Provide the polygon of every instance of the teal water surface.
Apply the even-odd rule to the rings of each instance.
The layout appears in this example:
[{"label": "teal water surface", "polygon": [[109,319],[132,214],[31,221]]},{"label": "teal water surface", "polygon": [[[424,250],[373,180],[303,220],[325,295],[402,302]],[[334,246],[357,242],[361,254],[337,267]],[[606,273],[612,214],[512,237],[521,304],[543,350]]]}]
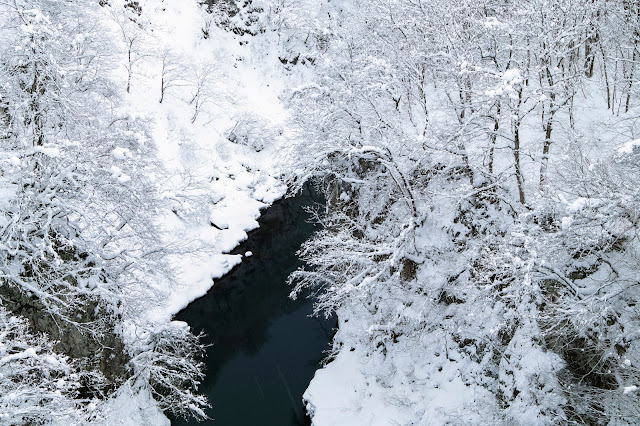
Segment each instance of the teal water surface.
[{"label": "teal water surface", "polygon": [[307,187],[300,195],[277,202],[264,212],[260,220],[260,228],[249,235],[249,239],[233,252],[239,253],[252,252],[253,256],[245,258],[241,264],[226,276],[216,282],[208,294],[192,303],[177,315],[175,319],[187,322],[195,333],[202,331],[208,335],[203,342],[211,345],[206,352],[207,376],[200,390],[207,395],[212,406],[208,413],[211,418],[203,423],[172,418],[173,425],[208,424],[220,426],[269,425],[280,426],[308,424],[302,402],[302,395],[329,348],[336,320],[310,317],[313,300],[301,296],[295,301],[288,298],[291,288],[285,283],[289,273],[302,265],[295,254],[301,245],[317,228],[304,208],[316,206],[323,200]]}]

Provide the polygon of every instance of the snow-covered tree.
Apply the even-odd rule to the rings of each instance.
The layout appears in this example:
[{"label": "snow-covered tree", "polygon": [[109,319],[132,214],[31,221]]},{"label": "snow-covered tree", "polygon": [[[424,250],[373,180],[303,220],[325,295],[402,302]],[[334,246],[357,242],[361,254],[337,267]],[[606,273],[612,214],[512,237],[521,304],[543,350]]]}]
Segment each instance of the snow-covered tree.
[{"label": "snow-covered tree", "polygon": [[[300,255],[313,267],[293,273],[294,295],[308,286],[318,295],[317,312],[337,312],[342,321],[333,346],[337,354],[354,351],[369,390],[362,399],[375,398],[376,383],[384,388],[388,408],[406,422],[457,422],[481,425],[488,416],[498,424],[629,423],[637,416],[635,343],[625,330],[637,321],[635,286],[629,266],[636,264],[635,211],[625,200],[636,200],[634,143],[625,146],[626,156],[602,154],[595,164],[581,149],[598,145],[597,137],[585,137],[584,112],[597,89],[586,78],[598,80],[616,63],[611,52],[598,59],[593,53],[597,43],[626,43],[597,2],[533,1],[515,2],[421,2],[399,1],[331,5],[332,13],[317,13],[305,41],[325,27],[323,49],[307,49],[314,58],[315,79],[292,90],[290,104],[301,141],[292,151],[291,181],[297,183],[317,176],[328,198],[323,230],[303,246]],[[449,372],[456,370],[466,392],[478,398],[458,407],[467,414],[458,419],[454,408],[438,420],[430,417],[442,407],[427,397],[454,383]],[[616,73],[630,80],[633,59]],[[629,18],[632,7],[621,3],[619,16]],[[405,368],[406,356],[412,360],[413,369]]]},{"label": "snow-covered tree", "polygon": [[[108,50],[104,46],[117,45],[118,35],[102,24],[108,13],[92,1],[16,0],[0,4],[0,37],[1,41],[0,80],[3,146],[0,160],[2,193],[0,204],[0,297],[5,308],[28,319],[34,333],[46,333],[53,342],[46,347],[71,357],[83,372],[83,391],[106,399],[137,370],[145,366],[139,354],[163,353],[164,359],[178,361],[167,377],[199,377],[201,365],[194,359],[184,362],[184,353],[166,352],[165,345],[184,345],[197,353],[197,341],[187,330],[165,336],[163,345],[152,348],[136,329],[150,326],[140,320],[139,315],[156,287],[154,280],[172,278],[163,258],[172,248],[161,241],[155,222],[159,198],[153,174],[157,170],[147,122],[123,112],[120,91],[113,90],[118,50]],[[203,399],[192,395],[185,403],[176,387],[162,390],[163,396],[172,402],[161,405],[168,410],[173,402],[181,407],[179,413],[193,412],[200,417]],[[154,372],[151,388],[161,387],[164,369]],[[72,400],[76,394],[67,391],[68,407],[77,406],[80,413],[84,408]],[[42,409],[57,402],[43,394]],[[128,69],[129,83],[136,63],[130,60]],[[99,372],[107,378],[106,386]]]},{"label": "snow-covered tree", "polygon": [[83,372],[66,356],[53,352],[54,342],[41,335],[31,334],[26,320],[11,315],[0,304],[0,421],[4,424],[29,424],[65,421],[69,424],[78,424],[89,421],[91,417],[89,405],[95,403],[88,397],[79,398],[80,393],[86,390],[85,384],[88,377],[93,374],[89,381],[106,383],[105,379],[96,373]]}]

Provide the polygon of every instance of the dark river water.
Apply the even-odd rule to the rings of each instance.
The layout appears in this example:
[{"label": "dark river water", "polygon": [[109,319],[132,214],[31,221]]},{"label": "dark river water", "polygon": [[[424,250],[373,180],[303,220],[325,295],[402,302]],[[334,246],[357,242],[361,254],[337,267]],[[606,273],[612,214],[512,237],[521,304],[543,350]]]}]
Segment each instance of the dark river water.
[{"label": "dark river water", "polygon": [[260,228],[250,234],[248,239],[234,253],[252,252],[253,256],[245,258],[241,264],[223,278],[216,281],[207,295],[195,301],[177,315],[175,319],[187,322],[196,334],[203,330],[207,335],[203,342],[210,344],[205,361],[207,365],[207,377],[199,390],[207,395],[212,406],[208,413],[211,419],[203,423],[172,418],[172,425],[202,424],[242,426],[269,425],[279,426],[308,424],[301,399],[304,392],[329,347],[336,319],[311,318],[312,301],[302,296],[294,301],[288,298],[291,288],[285,283],[289,273],[302,265],[295,255],[300,246],[317,228],[308,221],[310,215],[302,208],[323,201],[316,193],[308,188],[296,197],[277,201],[260,218]]}]

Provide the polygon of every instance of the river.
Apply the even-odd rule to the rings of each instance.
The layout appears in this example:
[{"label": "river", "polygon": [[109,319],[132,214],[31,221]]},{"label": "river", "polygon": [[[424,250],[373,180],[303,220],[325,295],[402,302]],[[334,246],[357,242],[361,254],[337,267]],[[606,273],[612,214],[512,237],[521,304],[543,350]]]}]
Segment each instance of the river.
[{"label": "river", "polygon": [[249,234],[249,238],[236,249],[233,253],[254,253],[222,279],[217,280],[207,295],[195,301],[177,315],[175,319],[187,322],[196,334],[202,330],[207,336],[203,342],[210,345],[206,353],[207,376],[199,391],[207,395],[212,406],[208,413],[211,418],[204,423],[172,418],[172,425],[203,424],[241,426],[245,425],[280,426],[309,424],[302,403],[302,395],[329,348],[336,320],[310,317],[313,301],[302,296],[295,301],[287,298],[291,289],[286,283],[287,275],[303,264],[297,259],[296,252],[302,243],[317,229],[317,225],[309,221],[310,215],[304,208],[319,204],[323,199],[307,186],[299,196],[277,201],[265,211],[259,220],[260,227]]}]

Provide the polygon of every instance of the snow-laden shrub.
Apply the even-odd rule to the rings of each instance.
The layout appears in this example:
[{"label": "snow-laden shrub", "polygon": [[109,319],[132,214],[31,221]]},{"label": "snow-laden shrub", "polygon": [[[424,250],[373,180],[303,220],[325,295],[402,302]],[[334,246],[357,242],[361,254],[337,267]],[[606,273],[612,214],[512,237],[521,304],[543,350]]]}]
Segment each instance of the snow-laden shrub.
[{"label": "snow-laden shrub", "polygon": [[[0,355],[12,367],[14,358],[25,360],[24,386],[1,393],[6,402],[42,411],[50,402],[24,399],[30,384],[37,390],[39,385],[29,375],[43,369],[43,390],[58,395],[60,412],[72,411],[86,402],[87,394],[107,400],[122,382],[133,374],[128,357],[143,352],[132,339],[124,339],[123,330],[139,327],[141,313],[148,305],[157,279],[166,279],[171,275],[164,257],[169,249],[159,236],[156,219],[159,197],[152,173],[154,154],[146,121],[122,112],[122,102],[113,80],[117,57],[121,39],[104,23],[109,11],[100,9],[97,3],[81,1],[19,0],[0,4],[0,83],[3,144],[0,165],[0,297],[6,309],[27,319],[33,333],[46,333],[54,343],[38,343]],[[186,354],[198,340],[187,331],[165,335],[156,346],[168,353],[191,341],[180,355],[182,362],[173,369],[188,376],[201,374],[201,365]],[[40,358],[32,355],[41,353],[36,344],[45,352],[55,349],[71,358],[82,374],[64,365],[72,365],[66,358],[59,358],[59,368],[48,367]],[[139,12],[112,0],[113,7],[125,14],[125,22],[132,23]],[[13,338],[0,332],[0,348]],[[91,378],[100,376],[104,371],[108,384]],[[9,369],[1,373],[9,377],[15,370]],[[47,370],[57,381],[49,382]],[[65,383],[81,383],[67,389]]]},{"label": "snow-laden shrub", "polygon": [[95,391],[96,384],[105,383],[105,379],[97,374],[80,370],[69,357],[56,353],[53,349],[55,342],[48,339],[43,335],[35,335],[29,331],[27,321],[9,313],[0,304],[0,424],[82,424],[88,422],[94,403],[86,396],[80,397],[81,393],[87,393],[87,383],[92,382]]},{"label": "snow-laden shrub", "polygon": [[244,114],[235,118],[235,124],[226,133],[226,138],[230,141],[234,143],[246,146],[258,152],[273,144],[274,139],[278,137],[280,133],[279,129],[274,128],[268,121],[256,115],[250,114]]},{"label": "snow-laden shrub", "polygon": [[143,340],[137,344],[137,352],[132,359],[134,374],[129,380],[132,388],[140,388],[149,390],[155,400],[163,411],[169,412],[176,416],[187,417],[191,416],[199,420],[207,419],[204,409],[209,406],[205,397],[196,393],[199,385],[204,377],[204,367],[201,358],[204,353],[204,348],[199,342],[199,338],[191,333],[186,323],[175,321],[160,329],[155,329],[146,333]]}]

